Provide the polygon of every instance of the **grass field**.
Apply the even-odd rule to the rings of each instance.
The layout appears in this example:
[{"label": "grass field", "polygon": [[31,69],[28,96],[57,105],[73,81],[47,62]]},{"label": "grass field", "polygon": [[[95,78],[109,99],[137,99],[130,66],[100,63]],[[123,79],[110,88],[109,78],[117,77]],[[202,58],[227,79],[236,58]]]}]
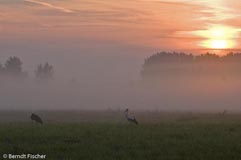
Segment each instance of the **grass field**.
[{"label": "grass field", "polygon": [[[120,121],[109,122],[101,121],[48,123],[42,126],[27,122],[15,123],[17,122],[6,122],[0,124],[0,154],[17,152],[16,154],[28,153],[37,154],[46,154],[48,160],[87,160],[91,159],[96,160],[113,160],[117,159],[128,160],[153,160],[225,160],[241,160],[241,120],[240,115],[233,115],[223,116],[212,114],[206,115],[194,115],[190,116],[186,115],[172,116],[176,118],[166,118],[159,121],[148,122],[142,117],[144,122],[137,126]],[[14,150],[13,146],[17,146]],[[7,141],[10,140],[12,144]]]}]

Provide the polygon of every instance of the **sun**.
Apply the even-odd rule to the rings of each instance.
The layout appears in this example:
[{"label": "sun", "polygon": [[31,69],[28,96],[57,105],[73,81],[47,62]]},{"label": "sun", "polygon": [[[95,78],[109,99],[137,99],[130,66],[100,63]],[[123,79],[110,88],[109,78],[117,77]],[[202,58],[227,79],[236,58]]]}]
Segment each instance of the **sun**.
[{"label": "sun", "polygon": [[217,49],[230,49],[234,47],[234,42],[232,40],[226,39],[208,39],[210,40],[206,40],[202,42],[201,46],[206,47],[204,48]]},{"label": "sun", "polygon": [[207,42],[206,45],[207,48],[216,49],[228,49],[233,47],[233,41],[231,39],[233,34],[231,29],[226,27],[213,27],[208,30],[209,40],[205,41]]},{"label": "sun", "polygon": [[239,34],[240,30],[235,28],[224,26],[210,26],[208,29],[204,30],[200,30],[196,32],[196,35],[200,36],[205,38],[207,40],[204,40],[199,44],[203,47],[211,49],[231,49],[235,47],[235,39],[238,34]]},{"label": "sun", "polygon": [[213,49],[225,49],[230,47],[230,46],[226,40],[210,40],[210,45],[209,43],[210,46],[209,47]]},{"label": "sun", "polygon": [[216,49],[223,49],[228,48],[228,44],[226,40],[211,40],[210,45],[211,48]]}]

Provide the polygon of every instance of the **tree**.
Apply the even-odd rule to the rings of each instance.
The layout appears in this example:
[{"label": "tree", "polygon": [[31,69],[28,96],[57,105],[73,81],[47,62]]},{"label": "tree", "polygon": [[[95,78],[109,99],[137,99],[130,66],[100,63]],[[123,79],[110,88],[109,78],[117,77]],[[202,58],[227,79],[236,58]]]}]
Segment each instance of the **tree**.
[{"label": "tree", "polygon": [[35,72],[36,78],[41,79],[52,79],[53,77],[53,72],[54,74],[53,70],[53,66],[51,65],[47,62],[43,65],[41,64],[37,66],[37,70]]},{"label": "tree", "polygon": [[215,54],[212,54],[208,52],[206,54],[202,54],[197,56],[196,55],[195,62],[203,62],[201,63],[206,62],[218,62],[223,58]]},{"label": "tree", "polygon": [[4,66],[3,68],[2,64],[0,64],[0,78],[2,79],[4,75]]},{"label": "tree", "polygon": [[0,64],[0,75],[3,75],[4,71],[4,66],[3,68],[2,64]]},{"label": "tree", "polygon": [[21,60],[17,57],[8,57],[10,58],[6,61],[5,65],[5,69],[7,72],[11,72],[18,73],[22,71],[22,67],[21,69],[22,64]]},{"label": "tree", "polygon": [[9,58],[6,62],[3,69],[5,74],[9,76],[17,76],[22,77],[26,76],[26,73],[22,71],[22,60],[21,62],[20,58],[13,56],[14,57],[9,57]]},{"label": "tree", "polygon": [[159,77],[163,78],[169,76],[181,77],[186,76],[197,76],[195,77],[204,76],[217,76],[221,75],[234,76],[241,76],[241,53],[230,53],[224,56],[220,56],[213,53],[209,53],[197,55],[187,54],[188,53],[166,52],[159,52],[145,59],[144,63],[142,67],[141,74],[144,77]]}]

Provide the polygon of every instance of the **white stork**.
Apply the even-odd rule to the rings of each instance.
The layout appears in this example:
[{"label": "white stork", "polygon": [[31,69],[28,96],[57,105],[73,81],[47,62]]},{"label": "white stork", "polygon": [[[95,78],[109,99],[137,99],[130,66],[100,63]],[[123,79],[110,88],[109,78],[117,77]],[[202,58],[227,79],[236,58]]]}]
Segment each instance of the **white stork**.
[{"label": "white stork", "polygon": [[131,123],[136,123],[134,124],[138,125],[138,122],[134,116],[133,117],[129,116],[129,112],[128,114],[129,110],[128,107],[124,112],[126,119]]}]

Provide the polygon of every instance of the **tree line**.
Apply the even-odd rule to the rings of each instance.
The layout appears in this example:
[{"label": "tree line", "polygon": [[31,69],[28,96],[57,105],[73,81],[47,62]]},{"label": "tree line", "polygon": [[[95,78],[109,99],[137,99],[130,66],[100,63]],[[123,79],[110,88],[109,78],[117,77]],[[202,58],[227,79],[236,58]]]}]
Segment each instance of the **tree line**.
[{"label": "tree line", "polygon": [[[4,77],[19,78],[24,78],[28,77],[28,73],[24,71],[23,71],[22,67],[23,63],[20,58],[19,58],[15,56],[10,56],[3,65],[1,63],[0,66],[0,77]],[[47,62],[43,64],[39,64],[36,68],[34,72],[35,72],[35,76],[37,79],[44,80],[48,80],[53,78],[54,70],[53,66]]]},{"label": "tree line", "polygon": [[143,77],[158,76],[162,76],[165,72],[165,75],[175,75],[173,74],[190,75],[213,74],[213,75],[222,73],[230,74],[241,75],[241,53],[229,53],[223,56],[220,56],[216,54],[207,53],[198,55],[195,55],[187,53],[179,52],[181,53],[175,52],[159,52],[145,59],[144,63],[142,67],[141,74]]}]

